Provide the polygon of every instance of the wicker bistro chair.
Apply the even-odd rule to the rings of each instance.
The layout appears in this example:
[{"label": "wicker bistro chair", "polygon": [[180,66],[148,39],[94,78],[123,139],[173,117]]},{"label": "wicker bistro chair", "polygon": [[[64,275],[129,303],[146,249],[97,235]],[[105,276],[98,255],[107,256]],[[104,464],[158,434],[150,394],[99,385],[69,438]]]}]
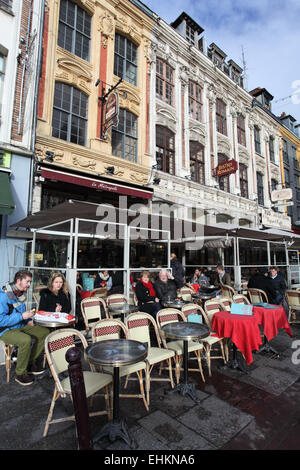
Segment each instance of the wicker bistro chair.
[{"label": "wicker bistro chair", "polygon": [[[213,299],[206,302],[204,308],[209,324],[209,328],[210,327],[212,331],[212,319],[214,314],[220,311],[222,311],[226,310],[225,306],[222,304],[221,299]],[[229,357],[228,341],[226,339],[222,337],[223,342],[224,346],[226,361],[228,361]],[[215,334],[214,331],[213,334]]]},{"label": "wicker bistro chair", "polygon": [[[84,336],[79,331],[68,328],[54,331],[48,335],[45,341],[45,351],[50,370],[52,374],[55,384],[54,392],[44,430],[43,437],[47,435],[50,424],[71,420],[75,420],[75,415],[62,418],[52,419],[54,409],[56,401],[60,397],[64,398],[69,395],[72,399],[71,390],[71,386],[69,378],[60,379],[59,375],[68,370],[68,363],[65,358],[66,353],[68,349],[75,346],[75,338],[80,340],[85,350],[87,346],[87,342]],[[96,394],[99,390],[104,390],[105,401],[107,410],[90,413],[90,416],[94,416],[107,414],[109,419],[111,418],[109,399],[108,387],[112,382],[112,378],[110,374],[101,373],[90,371],[83,371],[86,394],[87,398],[91,397]]]},{"label": "wicker bistro chair", "polygon": [[[175,356],[175,351],[161,347],[161,341],[156,323],[152,316],[143,312],[136,312],[129,315],[126,319],[126,325],[128,329],[128,338],[148,344],[148,354],[146,360],[146,393],[148,406],[150,403],[150,385],[151,381],[169,381],[173,389],[174,387],[172,368],[172,363],[171,358]],[[155,378],[151,377],[151,373],[155,364],[161,364],[167,360],[169,373],[169,378]],[[153,326],[157,341],[158,347],[151,346],[150,329],[150,325]]]},{"label": "wicker bistro chair", "polygon": [[[110,318],[98,321],[92,328],[92,342],[94,343],[100,341],[114,339],[118,339],[122,337],[122,333],[127,340],[128,338],[128,332],[127,328],[124,323],[119,320]],[[138,377],[140,388],[140,394],[120,394],[119,396],[123,398],[140,398],[143,400],[146,410],[149,411],[149,409],[145,395],[144,389],[143,378],[143,370],[146,370],[146,364],[144,361],[140,361],[140,362],[126,366],[120,366],[119,373],[120,377],[128,376],[134,373],[136,373]],[[102,371],[108,372],[113,375],[113,367],[105,366]],[[128,379],[126,380],[125,387],[126,388]]]},{"label": "wicker bistro chair", "polygon": [[103,307],[105,314],[106,318],[109,318],[108,311],[105,301],[101,298],[97,297],[91,298],[86,298],[81,301],[81,310],[84,321],[85,327],[85,334],[88,339],[92,338],[91,337],[91,331],[93,326],[97,321],[101,319],[101,307]]},{"label": "wicker bistro chair", "polygon": [[222,285],[221,287],[222,293],[224,297],[232,298],[236,293],[236,292],[231,286],[227,285]]},{"label": "wicker bistro chair", "polygon": [[[117,307],[121,306],[125,303],[127,303],[128,305],[129,301],[128,298],[126,296],[122,294],[112,294],[106,298],[107,307],[112,306]],[[109,313],[110,317],[116,316],[120,316],[120,313],[115,313],[111,311]]]},{"label": "wicker bistro chair", "polygon": [[[226,364],[226,360],[224,351],[224,347],[223,338],[219,338],[212,332],[210,323],[206,314],[202,307],[198,305],[192,303],[186,305],[182,307],[182,312],[188,320],[189,314],[195,314],[200,316],[203,324],[207,325],[210,329],[210,335],[202,340],[204,346],[205,352],[205,356],[208,368],[209,376],[211,376],[211,359],[223,359],[225,365]],[[216,345],[220,345],[221,355],[211,355],[212,348]]]},{"label": "wicker bistro chair", "polygon": [[232,298],[223,297],[219,299],[219,300],[223,307],[223,310],[228,311],[230,312],[231,308],[231,305],[233,301]]},{"label": "wicker bistro chair", "polygon": [[0,338],[0,347],[2,347],[4,355],[6,371],[6,382],[9,383],[10,379],[10,374],[12,358],[12,355],[16,347],[15,345],[8,344],[1,340],[1,336]]},{"label": "wicker bistro chair", "polygon": [[180,289],[179,290],[179,294],[181,295],[182,299],[182,300],[192,302],[192,293],[195,293],[194,289],[185,286]]},{"label": "wicker bistro chair", "polygon": [[251,304],[256,303],[260,303],[264,302],[269,303],[267,295],[263,290],[255,288],[249,288],[248,287],[247,292],[249,296]]},{"label": "wicker bistro chair", "polygon": [[300,323],[300,320],[297,320],[296,314],[300,311],[300,291],[296,290],[286,290],[286,297],[288,305],[289,310],[288,317],[288,321],[289,323],[293,323],[295,324]]},{"label": "wicker bistro chair", "polygon": [[[158,327],[160,328],[169,323],[181,321],[186,321],[186,319],[182,312],[177,309],[170,308],[166,308],[157,312],[156,319]],[[180,372],[183,353],[183,341],[178,340],[167,342],[165,338],[161,334],[161,337],[163,344],[166,349],[172,349],[175,353],[174,359],[175,361],[175,371],[176,381],[178,385],[180,378]],[[188,341],[188,353],[193,352],[197,358],[198,364],[199,369],[193,369],[189,368],[189,371],[200,371],[203,382],[205,382],[202,366],[201,359],[201,353],[203,349],[203,344],[197,341]]]},{"label": "wicker bistro chair", "polygon": [[247,297],[241,294],[238,294],[234,295],[232,299],[233,301],[233,303],[241,303],[250,305],[250,302]]}]

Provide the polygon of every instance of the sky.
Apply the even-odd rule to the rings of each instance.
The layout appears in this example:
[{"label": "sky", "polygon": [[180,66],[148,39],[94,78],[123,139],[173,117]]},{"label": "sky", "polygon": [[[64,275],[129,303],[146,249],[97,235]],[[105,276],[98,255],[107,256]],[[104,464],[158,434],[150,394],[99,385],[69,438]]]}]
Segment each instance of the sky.
[{"label": "sky", "polygon": [[213,42],[228,55],[226,60],[232,59],[243,68],[242,49],[245,57],[248,88],[248,92],[257,87],[266,88],[274,97],[272,103],[272,112],[279,117],[282,113],[291,114],[300,124],[300,0],[170,0],[143,0],[144,4],[169,24],[173,21],[184,11],[205,30],[204,32],[207,46]]}]

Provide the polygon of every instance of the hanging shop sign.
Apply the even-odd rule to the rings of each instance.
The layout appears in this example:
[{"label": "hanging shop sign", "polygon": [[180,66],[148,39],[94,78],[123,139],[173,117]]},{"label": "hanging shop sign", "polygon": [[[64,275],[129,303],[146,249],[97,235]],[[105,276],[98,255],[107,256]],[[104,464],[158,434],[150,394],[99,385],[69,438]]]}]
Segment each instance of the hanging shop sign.
[{"label": "hanging shop sign", "polygon": [[218,164],[215,170],[216,172],[216,176],[219,177],[227,176],[228,175],[236,172],[238,167],[237,162],[237,161],[233,159]]},{"label": "hanging shop sign", "polygon": [[112,125],[116,125],[118,121],[119,111],[119,96],[117,91],[116,91],[114,92],[113,92],[108,96],[107,101],[105,105],[105,111],[104,118],[103,131],[106,132]]},{"label": "hanging shop sign", "polygon": [[283,189],[277,190],[272,191],[271,196],[271,200],[274,202],[279,201],[288,200],[292,199],[293,195],[293,193],[292,188],[287,188]]}]

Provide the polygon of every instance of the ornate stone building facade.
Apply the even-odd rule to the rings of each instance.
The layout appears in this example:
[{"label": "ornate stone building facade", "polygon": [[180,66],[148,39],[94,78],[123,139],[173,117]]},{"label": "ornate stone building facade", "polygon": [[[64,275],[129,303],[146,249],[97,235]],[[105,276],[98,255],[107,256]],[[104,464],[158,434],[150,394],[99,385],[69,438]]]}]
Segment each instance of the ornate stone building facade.
[{"label": "ornate stone building facade", "polygon": [[[140,192],[147,185],[149,172],[149,160],[146,131],[147,113],[147,71],[149,60],[150,33],[153,22],[150,15],[135,6],[132,2],[115,0],[102,1],[94,0],[57,0],[47,2],[45,11],[42,74],[40,80],[38,103],[38,119],[36,137],[36,155],[39,169],[35,180],[33,212],[51,206],[70,197],[87,199],[96,202],[107,202],[105,195],[113,195],[116,181],[127,187],[133,187],[138,196],[144,197],[146,193]],[[100,133],[101,117],[101,98],[117,85],[119,99],[120,113],[118,125],[110,128],[104,136]],[[92,185],[105,183],[108,190],[88,195],[74,178],[79,175],[94,179]],[[49,177],[49,169],[56,168],[58,181],[63,181],[69,185],[53,184],[54,178]],[[74,176],[73,184],[62,179],[60,169]],[[106,171],[113,166],[113,171]]]},{"label": "ornate stone building facade", "polygon": [[[151,163],[160,184],[155,186],[154,199],[163,199],[186,206],[200,204],[205,214],[205,222],[210,225],[224,223],[259,228],[262,216],[271,211],[277,228],[290,228],[290,219],[283,213],[277,213],[272,210],[270,196],[273,181],[281,184],[279,123],[262,109],[253,105],[253,96],[243,88],[242,69],[232,61],[225,62],[226,55],[214,44],[205,49],[203,37],[197,40],[198,33],[203,32],[203,28],[195,23],[189,16],[184,13],[170,26],[157,16],[152,32],[149,75],[150,89],[149,96],[150,119],[149,140]],[[215,173],[219,163],[233,160],[237,163],[237,171],[219,179]],[[272,144],[272,158],[270,158],[270,140]],[[193,42],[190,34],[193,30]]]}]

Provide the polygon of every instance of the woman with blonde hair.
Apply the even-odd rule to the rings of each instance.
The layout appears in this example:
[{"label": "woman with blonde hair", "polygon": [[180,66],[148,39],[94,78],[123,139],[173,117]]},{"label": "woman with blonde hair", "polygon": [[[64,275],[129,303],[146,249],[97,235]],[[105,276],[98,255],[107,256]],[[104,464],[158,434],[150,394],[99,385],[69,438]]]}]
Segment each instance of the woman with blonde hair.
[{"label": "woman with blonde hair", "polygon": [[39,310],[51,312],[61,312],[70,313],[71,309],[71,301],[67,283],[65,278],[63,274],[59,272],[54,272],[50,277],[48,283],[48,287],[40,291],[40,297]]},{"label": "woman with blonde hair", "polygon": [[135,294],[136,294],[138,300],[138,304],[141,311],[149,314],[156,318],[156,313],[162,308],[160,304],[153,285],[150,279],[150,271],[143,271],[140,280],[136,284]]}]

